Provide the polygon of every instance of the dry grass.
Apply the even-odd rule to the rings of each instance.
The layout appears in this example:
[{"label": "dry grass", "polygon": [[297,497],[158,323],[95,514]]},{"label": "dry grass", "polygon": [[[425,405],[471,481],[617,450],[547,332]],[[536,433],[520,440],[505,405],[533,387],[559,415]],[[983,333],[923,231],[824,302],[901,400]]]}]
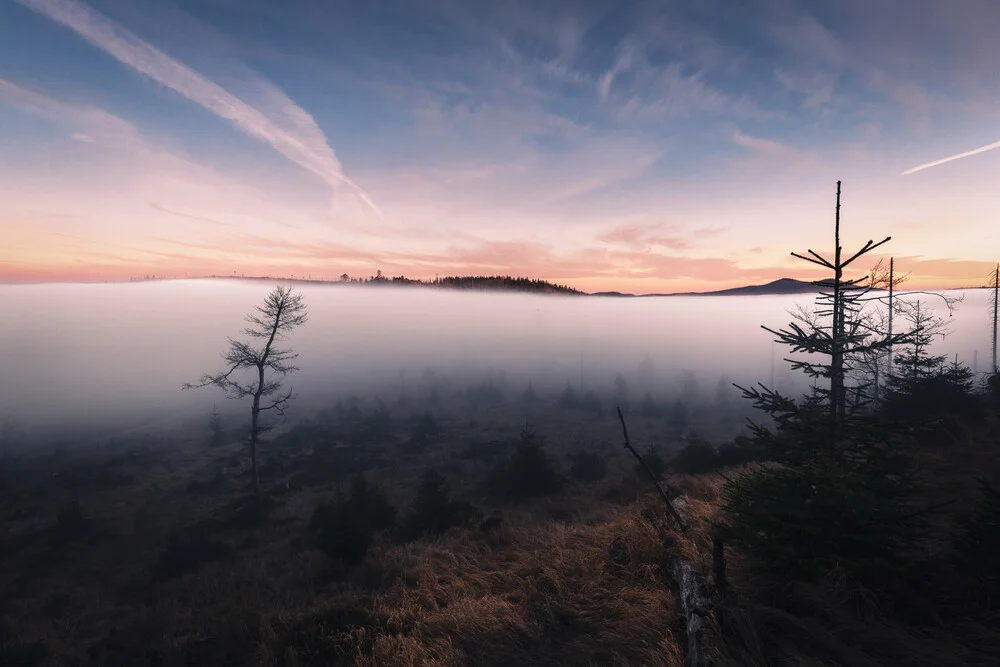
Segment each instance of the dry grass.
[{"label": "dry grass", "polygon": [[[499,533],[482,533],[474,526],[454,529],[438,539],[397,546],[379,537],[362,566],[345,573],[302,539],[310,511],[338,482],[283,492],[270,516],[258,527],[226,526],[216,536],[234,547],[235,555],[169,581],[156,576],[155,563],[170,528],[227,516],[247,481],[231,469],[217,488],[195,495],[186,488],[192,479],[207,480],[239,452],[238,444],[208,451],[196,441],[113,464],[84,459],[59,462],[85,478],[96,476],[101,466],[135,478],[133,483],[82,485],[81,503],[95,533],[67,548],[55,548],[41,536],[69,495],[44,465],[7,481],[0,502],[9,535],[0,554],[0,586],[6,595],[7,639],[13,643],[45,642],[50,664],[129,665],[259,665],[263,666],[362,665],[683,665],[681,625],[669,572],[674,558],[686,557],[703,573],[711,572],[711,528],[724,480],[721,475],[674,475],[668,485],[683,496],[691,530],[683,536],[668,534],[665,510],[652,489],[634,474],[632,458],[622,455],[615,421],[585,436],[549,436],[547,448],[562,468],[573,451],[598,451],[608,459],[609,477],[599,484],[570,483],[562,494],[520,506],[482,507],[504,518]],[[915,666],[1000,664],[999,619],[964,593],[970,583],[949,562],[954,516],[948,512],[933,518],[924,563],[899,581],[890,600],[834,575],[819,583],[799,584],[758,577],[743,555],[728,550],[731,595],[720,605],[711,651],[718,665]],[[1000,431],[995,420],[962,427],[962,442],[919,450],[933,502],[954,498],[957,513],[969,508],[972,476],[998,477],[1000,462],[994,450]],[[451,454],[483,431],[442,417],[450,435],[423,453],[373,473],[403,510],[416,480],[427,464],[454,465],[455,493],[478,503],[485,462],[455,460]],[[490,430],[514,437],[518,428],[493,425]],[[286,456],[308,465],[308,450]]]}]

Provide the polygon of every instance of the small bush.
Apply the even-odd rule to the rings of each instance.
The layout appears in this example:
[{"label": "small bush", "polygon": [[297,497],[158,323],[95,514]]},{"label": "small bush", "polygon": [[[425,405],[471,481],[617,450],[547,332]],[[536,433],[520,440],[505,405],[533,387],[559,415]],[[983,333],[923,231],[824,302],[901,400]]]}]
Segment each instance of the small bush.
[{"label": "small bush", "polygon": [[435,387],[430,390],[427,400],[428,404],[432,406],[439,406],[441,403],[441,398],[439,390]]},{"label": "small bush", "polygon": [[660,416],[661,410],[659,406],[654,403],[652,398],[651,393],[647,392],[639,406],[639,413],[642,417],[649,418],[654,418]]},{"label": "small bush", "polygon": [[501,456],[510,448],[511,443],[504,440],[491,440],[487,441],[474,441],[452,455],[458,459],[474,460],[483,460],[489,463]]},{"label": "small bush", "polygon": [[558,492],[561,488],[562,482],[542,448],[540,439],[530,427],[522,429],[520,441],[510,458],[499,463],[489,475],[487,482],[489,497],[516,501],[543,496]]},{"label": "small bush", "polygon": [[980,478],[981,497],[970,516],[964,520],[964,530],[956,539],[956,549],[968,570],[984,580],[987,591],[991,594],[1000,594],[1000,560],[996,557],[1000,550],[1000,489],[996,489],[986,480]]},{"label": "small bush", "polygon": [[719,463],[721,467],[729,467],[742,465],[753,462],[767,460],[767,453],[756,441],[746,436],[736,436],[732,442],[720,445],[718,449]]},{"label": "small bush", "polygon": [[399,537],[405,541],[416,539],[426,534],[440,535],[450,528],[478,518],[480,513],[468,502],[452,500],[449,485],[446,478],[434,469],[427,469],[422,477],[410,513],[402,523]]},{"label": "small bush", "polygon": [[354,434],[362,440],[376,442],[387,440],[391,435],[391,428],[392,424],[391,417],[388,407],[380,400],[377,400],[376,408],[370,413],[361,418]]},{"label": "small bush", "polygon": [[687,411],[686,407],[682,401],[677,400],[670,409],[667,418],[668,425],[677,432],[682,432],[687,425]]},{"label": "small bush", "polygon": [[672,460],[670,466],[675,473],[695,474],[703,474],[719,469],[722,465],[720,456],[716,448],[706,441],[697,438],[685,446]]},{"label": "small bush", "polygon": [[567,384],[563,392],[557,402],[557,407],[566,410],[577,409],[577,399],[576,394],[571,385]]},{"label": "small bush", "polygon": [[169,533],[167,546],[160,552],[158,562],[160,576],[166,579],[174,578],[196,570],[201,564],[224,559],[230,557],[234,551],[229,545],[213,538],[204,530],[197,527],[193,527],[180,531],[174,530]]},{"label": "small bush", "polygon": [[986,393],[994,399],[999,406],[1000,404],[1000,373],[993,373],[986,378],[985,385]]},{"label": "small bush", "polygon": [[[64,617],[72,605],[72,599],[67,593],[52,593],[45,601],[42,610],[46,617],[51,620],[55,620]],[[0,660],[0,665],[5,664]]]},{"label": "small bush", "polygon": [[503,402],[503,393],[500,388],[489,382],[485,382],[480,385],[466,387],[465,395],[470,404],[475,406],[482,405],[486,406],[499,404]]},{"label": "small bush", "polygon": [[0,665],[14,667],[35,667],[45,664],[48,657],[48,650],[45,644],[40,641],[17,644],[9,644],[0,640]]},{"label": "small bush", "polygon": [[83,516],[80,503],[74,500],[65,506],[57,515],[55,530],[55,537],[57,541],[66,542],[70,542],[78,539],[84,536],[87,532],[89,526],[87,521]]},{"label": "small bush", "polygon": [[593,390],[587,390],[581,399],[578,407],[582,410],[595,414],[601,414],[603,410],[602,401]]},{"label": "small bush", "polygon": [[907,478],[884,475],[876,469],[865,475],[838,463],[817,462],[795,468],[760,467],[748,469],[723,487],[722,508],[728,521],[719,531],[727,542],[753,556],[754,563],[763,570],[791,577],[815,578],[837,567],[861,582],[878,582],[895,572],[918,533],[922,518],[907,501]]},{"label": "small bush", "polygon": [[571,473],[574,478],[587,482],[593,482],[602,480],[606,477],[607,467],[605,461],[601,456],[595,453],[577,453],[572,458]]},{"label": "small bush", "polygon": [[346,497],[339,488],[333,501],[320,504],[315,508],[309,526],[316,534],[316,544],[325,554],[350,566],[358,565],[364,559],[376,531],[391,527],[395,521],[396,511],[379,488],[370,486],[363,474],[352,478],[350,495]]},{"label": "small bush", "polygon": [[412,430],[410,439],[412,444],[421,445],[426,445],[435,437],[441,434],[442,430],[436,419],[428,411],[417,421]]},{"label": "small bush", "polygon": [[316,531],[316,545],[324,554],[349,566],[355,566],[362,562],[372,542],[374,530],[364,517],[351,511],[349,500],[338,490],[336,497],[332,502],[322,504],[316,507],[309,526]]},{"label": "small bush", "polygon": [[[657,480],[661,479],[667,470],[667,465],[661,454],[659,446],[653,444],[642,456],[643,460],[652,472],[654,476]],[[637,462],[635,466],[636,473],[644,479],[650,474]]]}]

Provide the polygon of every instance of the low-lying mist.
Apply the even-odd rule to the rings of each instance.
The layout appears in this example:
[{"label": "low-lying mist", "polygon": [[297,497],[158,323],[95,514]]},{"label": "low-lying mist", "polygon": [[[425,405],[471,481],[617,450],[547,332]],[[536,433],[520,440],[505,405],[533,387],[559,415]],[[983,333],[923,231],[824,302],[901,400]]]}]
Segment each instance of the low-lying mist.
[{"label": "low-lying mist", "polygon": [[[444,399],[475,395],[476,388],[495,386],[504,401],[517,401],[529,384],[541,396],[556,400],[568,384],[577,392],[593,391],[609,409],[618,396],[616,378],[620,372],[634,404],[649,393],[656,402],[738,400],[738,392],[729,383],[750,384],[761,381],[793,394],[807,389],[809,380],[790,371],[782,356],[787,354],[760,325],[783,327],[790,319],[788,311],[812,302],[811,296],[613,298],[516,294],[405,287],[299,284],[310,319],[281,344],[298,352],[297,371],[285,380],[298,396],[287,414],[292,422],[349,396],[395,404],[402,398],[417,412],[434,393]],[[144,436],[203,424],[214,404],[227,415],[248,413],[246,402],[228,401],[217,388],[181,391],[184,382],[196,382],[203,373],[221,371],[228,338],[243,339],[244,319],[275,285],[270,281],[188,280],[118,284],[61,284],[0,286],[6,316],[0,324],[0,416],[17,419],[23,442],[74,444],[113,434]],[[982,351],[981,371],[987,359],[986,292],[969,291],[952,318],[936,298],[925,302],[950,324],[951,335],[937,342],[935,350],[973,366],[976,349]]]}]

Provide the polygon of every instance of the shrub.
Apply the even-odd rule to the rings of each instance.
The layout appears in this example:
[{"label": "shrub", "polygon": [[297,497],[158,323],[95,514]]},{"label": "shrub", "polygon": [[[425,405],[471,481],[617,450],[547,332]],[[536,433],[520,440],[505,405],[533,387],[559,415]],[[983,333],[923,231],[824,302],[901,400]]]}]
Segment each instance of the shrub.
[{"label": "shrub", "polygon": [[582,410],[595,414],[600,414],[602,411],[602,401],[593,390],[587,390],[579,402],[578,407]]},{"label": "shrub", "polygon": [[557,402],[557,406],[561,409],[568,410],[577,408],[577,401],[576,394],[571,385],[567,384],[563,392]]},{"label": "shrub", "polygon": [[1000,404],[1000,373],[993,373],[986,377],[985,383],[986,393],[991,396]]},{"label": "shrub", "polygon": [[742,465],[753,462],[767,460],[767,453],[752,439],[740,434],[732,442],[719,445],[718,452],[720,467],[729,467]]},{"label": "shrub", "polygon": [[503,440],[491,440],[489,441],[475,441],[453,454],[454,457],[469,460],[484,460],[488,462],[492,462],[510,448],[510,442]]},{"label": "shrub", "polygon": [[909,480],[905,475],[885,475],[875,466],[867,472],[827,460],[791,467],[761,467],[748,469],[723,487],[722,508],[729,521],[720,528],[723,539],[735,546],[747,550],[761,569],[786,576],[817,577],[837,566],[861,581],[879,581],[895,570],[918,531],[920,516],[904,500]]},{"label": "shrub", "polygon": [[478,510],[467,502],[453,500],[447,479],[434,469],[427,469],[422,476],[410,513],[403,521],[399,535],[402,540],[414,540],[426,534],[440,535],[450,528],[467,522],[480,516]]},{"label": "shrub", "polygon": [[577,453],[572,457],[571,474],[577,479],[588,482],[592,482],[599,481],[605,478],[607,469],[606,463],[602,457],[595,453]]},{"label": "shrub", "polygon": [[4,641],[0,641],[0,665],[15,667],[35,667],[45,664],[49,655],[46,645],[42,641],[37,641],[28,643],[10,644]]},{"label": "shrub", "polygon": [[159,574],[166,579],[174,578],[196,570],[204,563],[220,560],[230,557],[234,551],[229,545],[211,537],[205,529],[195,526],[181,531],[173,530],[169,533],[167,546],[158,555]]},{"label": "shrub", "polygon": [[681,449],[671,462],[670,467],[675,473],[698,474],[704,474],[718,469],[722,466],[720,454],[713,445],[699,438],[694,438],[691,442]]},{"label": "shrub", "polygon": [[316,544],[325,554],[350,566],[357,565],[364,559],[376,531],[391,527],[395,521],[396,511],[380,488],[370,486],[363,475],[356,475],[351,482],[350,494],[346,497],[339,488],[333,501],[320,504],[315,508],[309,526],[316,534]]},{"label": "shrub", "polygon": [[984,580],[987,591],[991,594],[1000,594],[1000,561],[996,558],[1000,550],[1000,489],[995,489],[986,479],[980,479],[981,497],[970,516],[963,521],[964,530],[956,539],[956,549],[968,570]]},{"label": "shrub", "polygon": [[428,411],[420,418],[414,426],[411,433],[411,443],[419,445],[425,445],[429,443],[432,438],[441,434],[442,430],[436,419]]},{"label": "shrub", "polygon": [[652,401],[651,393],[647,392],[644,397],[639,407],[639,414],[646,418],[651,418],[658,417],[661,413],[661,408]]},{"label": "shrub", "polygon": [[381,400],[377,400],[377,406],[367,415],[363,416],[357,426],[354,434],[357,439],[376,442],[388,439],[391,435],[391,416],[388,408]]},{"label": "shrub", "polygon": [[471,386],[467,387],[465,394],[471,405],[495,405],[503,402],[503,393],[500,388],[489,382],[485,382],[478,386]]},{"label": "shrub", "polygon": [[87,531],[88,525],[87,521],[83,516],[80,504],[74,500],[68,504],[58,513],[56,521],[55,534],[57,540],[68,542],[78,539],[84,535]]},{"label": "shrub", "polygon": [[209,422],[209,427],[211,435],[210,442],[210,446],[215,447],[221,446],[226,442],[222,419],[217,407],[214,407],[210,415]]},{"label": "shrub", "polygon": [[440,393],[437,387],[433,387],[430,391],[428,395],[427,401],[429,405],[433,406],[437,406],[441,404],[441,398]]},{"label": "shrub", "polygon": [[516,501],[557,493],[561,488],[562,482],[542,448],[540,439],[530,427],[526,426],[521,433],[520,441],[510,458],[499,463],[490,474],[487,481],[489,497]]},{"label": "shrub", "polygon": [[[661,479],[667,470],[667,466],[660,452],[659,446],[653,445],[647,449],[642,458],[657,480]],[[637,462],[635,466],[636,473],[644,478],[648,476],[648,472]]]},{"label": "shrub", "polygon": [[670,409],[667,418],[668,424],[677,432],[683,431],[687,424],[687,409],[682,401],[677,400]]}]

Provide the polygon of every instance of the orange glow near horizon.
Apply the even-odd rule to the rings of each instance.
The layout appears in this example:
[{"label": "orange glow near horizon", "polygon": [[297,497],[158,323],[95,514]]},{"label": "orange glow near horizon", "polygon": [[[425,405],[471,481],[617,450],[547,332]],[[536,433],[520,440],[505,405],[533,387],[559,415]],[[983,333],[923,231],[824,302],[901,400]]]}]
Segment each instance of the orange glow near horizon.
[{"label": "orange glow near horizon", "polygon": [[[581,5],[564,15],[522,12],[477,5],[469,22],[433,3],[417,8],[395,47],[383,20],[331,5],[306,13],[292,11],[252,36],[224,10],[158,8],[156,12],[62,0],[0,4],[0,106],[0,282],[121,281],[143,276],[267,275],[335,280],[344,273],[354,276],[510,275],[544,279],[590,292],[663,293],[725,289],[783,278],[816,279],[823,274],[788,254],[832,246],[835,183],[843,181],[843,247],[850,254],[870,238],[894,237],[888,251],[916,289],[981,286],[1000,257],[995,119],[997,87],[981,85],[995,75],[993,8],[963,25],[922,25],[920,13],[904,16],[875,4],[832,27],[802,8],[761,7],[746,31],[762,42],[753,50],[714,17],[672,8],[622,18],[625,34],[582,28],[595,18]],[[318,66],[267,77],[240,58],[264,42],[264,51]],[[423,50],[426,25],[462,36],[474,24],[487,32],[440,49]],[[946,30],[954,30],[946,57],[927,48]],[[359,58],[333,58],[322,35],[336,35],[339,47]],[[538,43],[525,52],[521,32],[529,24]],[[663,40],[665,34],[701,36],[696,39]],[[897,32],[891,54],[882,37]]]}]

